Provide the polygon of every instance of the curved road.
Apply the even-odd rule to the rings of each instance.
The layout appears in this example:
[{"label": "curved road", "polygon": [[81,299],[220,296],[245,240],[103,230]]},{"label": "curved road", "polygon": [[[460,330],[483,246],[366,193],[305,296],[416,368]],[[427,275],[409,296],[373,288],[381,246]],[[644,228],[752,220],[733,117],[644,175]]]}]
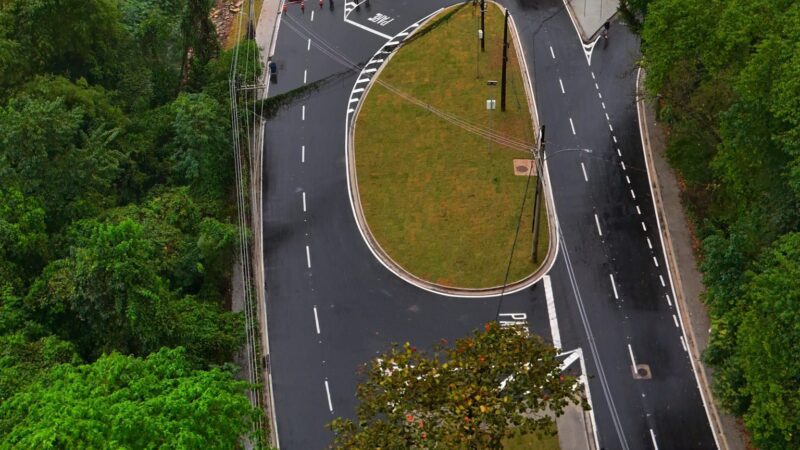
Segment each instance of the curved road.
[{"label": "curved road", "polygon": [[[324,449],[332,437],[324,425],[335,417],[354,415],[356,368],[392,343],[408,341],[423,346],[462,336],[495,316],[499,299],[449,299],[414,288],[386,270],[370,253],[356,226],[349,201],[345,169],[345,122],[352,89],[359,73],[349,63],[365,64],[389,38],[452,0],[370,0],[371,6],[336,3],[334,9],[308,6],[303,14],[296,4],[281,18],[274,59],[279,64],[279,79],[270,88],[270,97],[304,86],[314,86],[291,99],[266,125],[263,175],[266,283],[272,374],[281,449]],[[548,160],[561,234],[559,257],[549,273],[563,349],[583,349],[600,445],[604,449],[706,449],[716,447],[682,336],[665,263],[641,147],[634,96],[638,42],[621,24],[612,24],[609,47],[598,45],[591,54],[591,66],[563,5],[557,0],[504,1],[515,20],[534,83],[540,121],[547,126],[547,152],[576,147],[591,148],[593,153],[566,152]],[[502,299],[501,319],[524,321],[533,333],[552,337],[544,288],[540,284]],[[631,362],[649,365],[652,379],[634,379]]]}]

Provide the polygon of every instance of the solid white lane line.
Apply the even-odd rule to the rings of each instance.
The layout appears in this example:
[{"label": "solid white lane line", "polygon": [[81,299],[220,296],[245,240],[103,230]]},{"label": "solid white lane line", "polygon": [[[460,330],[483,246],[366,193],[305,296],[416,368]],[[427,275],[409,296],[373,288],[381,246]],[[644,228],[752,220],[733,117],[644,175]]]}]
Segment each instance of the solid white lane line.
[{"label": "solid white lane line", "polygon": [[606,106],[604,102],[601,102],[602,107],[605,111],[606,107]]},{"label": "solid white lane line", "polygon": [[626,167],[623,161],[621,161],[621,165],[624,172],[626,169]]},{"label": "solid white lane line", "polygon": [[592,72],[590,72],[593,79],[593,80],[596,79],[595,76],[596,75]]},{"label": "solid white lane line", "polygon": [[641,223],[643,230],[643,231],[647,231],[647,228],[645,223],[643,222],[641,222]]},{"label": "solid white lane line", "polygon": [[656,440],[654,432],[651,428],[650,430],[650,433],[652,441],[654,446],[654,450],[658,450],[658,446]]},{"label": "solid white lane line", "polygon": [[633,367],[636,368],[636,363],[632,349],[631,345],[629,343],[628,345],[629,353]]},{"label": "solid white lane line", "polygon": [[613,133],[613,127],[611,123],[608,123],[608,126],[611,132]]},{"label": "solid white lane line", "polygon": [[573,136],[574,135],[576,135],[576,133],[573,121],[571,117],[570,116],[569,120],[571,127]]},{"label": "solid white lane line", "polygon": [[310,51],[311,43],[311,38],[309,38],[308,41],[307,47],[307,51]]},{"label": "solid white lane line", "polygon": [[683,335],[681,335],[680,338],[681,344],[683,348],[684,351],[688,353],[688,351]]},{"label": "solid white lane line", "polygon": [[543,282],[545,291],[547,308],[553,344],[554,348],[560,349],[562,345],[561,342],[560,333],[557,320],[552,287],[549,275],[545,275],[543,278]]},{"label": "solid white lane line", "polygon": [[554,59],[555,59],[554,51],[552,46],[549,46],[551,55],[553,60]]},{"label": "solid white lane line", "polygon": [[311,269],[310,251],[309,247],[307,244],[305,248],[306,250],[307,264],[307,268]]},{"label": "solid white lane line", "polygon": [[659,264],[657,259],[656,256],[653,256],[653,260],[656,267],[659,267]]},{"label": "solid white lane line", "polygon": [[606,117],[607,121],[611,121],[610,120],[608,113],[604,113],[605,115],[605,119]]},{"label": "solid white lane line", "polygon": [[628,185],[629,184],[631,183],[629,176],[626,175],[626,179]]},{"label": "solid white lane line", "polygon": [[597,90],[599,90],[599,87],[597,83],[594,83]]},{"label": "solid white lane line", "polygon": [[637,213],[639,215],[641,215],[642,214],[640,209],[639,205],[636,205]]},{"label": "solid white lane line", "polygon": [[672,304],[669,294],[666,294],[666,299],[668,303],[669,306],[672,307]]},{"label": "solid white lane line", "polygon": [[636,197],[634,192],[631,188],[630,192],[633,199],[636,199]]},{"label": "solid white lane line", "polygon": [[331,412],[333,412],[333,408],[332,403],[329,386],[329,384],[327,378],[324,382],[327,398],[330,413]]},{"label": "solid white lane line", "polygon": [[305,161],[305,147],[303,144],[301,147],[301,163],[304,163]]},{"label": "solid white lane line", "polygon": [[320,332],[320,328],[317,310],[316,306],[314,306],[313,309],[314,316],[316,329],[316,332],[319,336]]},{"label": "solid white lane line", "polygon": [[303,207],[303,211],[306,212],[307,212],[306,195],[305,190],[302,194]]},{"label": "solid white lane line", "polygon": [[602,233],[601,228],[599,223],[599,219],[597,214],[594,214],[594,216],[598,232],[599,236],[602,236]]},{"label": "solid white lane line", "polygon": [[660,282],[663,288],[664,286],[665,288],[665,284],[664,279],[662,275],[659,275]]},{"label": "solid white lane line", "polygon": [[586,182],[588,182],[588,178],[584,163],[582,162],[581,161],[581,166],[583,174],[583,176]]},{"label": "solid white lane line", "polygon": [[613,290],[615,299],[619,299],[617,290],[613,274],[609,274],[611,283]]},{"label": "solid white lane line", "polygon": [[649,237],[648,236],[647,241],[649,249],[651,249],[651,251],[653,247],[651,241]]},{"label": "solid white lane line", "polygon": [[302,111],[301,116],[302,114],[301,120],[305,121],[305,105],[302,106]]},{"label": "solid white lane line", "polygon": [[307,69],[304,69],[303,83],[306,84],[307,82]]},{"label": "solid white lane line", "polygon": [[677,318],[675,314],[672,315],[672,316],[674,323],[675,327],[678,328],[679,328],[679,323]]},{"label": "solid white lane line", "polygon": [[312,8],[310,21],[313,22],[314,20],[314,11]]},{"label": "solid white lane line", "polygon": [[565,91],[562,79],[560,78],[559,77],[559,81],[562,94],[565,94]]},{"label": "solid white lane line", "polygon": [[612,135],[613,140],[615,144],[618,143],[616,136]]}]

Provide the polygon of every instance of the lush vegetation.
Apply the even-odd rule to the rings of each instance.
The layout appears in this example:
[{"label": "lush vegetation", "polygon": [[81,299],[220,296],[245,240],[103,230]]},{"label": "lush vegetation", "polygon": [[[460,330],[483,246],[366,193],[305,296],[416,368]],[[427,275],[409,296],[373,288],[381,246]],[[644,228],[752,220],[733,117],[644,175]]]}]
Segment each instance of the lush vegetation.
[{"label": "lush vegetation", "polygon": [[380,448],[403,449],[443,448],[462,449],[503,449],[503,440],[511,438],[508,445],[514,445],[517,436],[530,434],[555,435],[555,425],[551,415],[560,415],[570,402],[581,402],[581,386],[574,377],[562,374],[557,350],[540,338],[516,327],[501,327],[494,321],[469,336],[459,339],[451,346],[444,341],[430,354],[407,344],[392,347],[389,351],[373,359],[364,369],[365,380],[358,386],[357,422],[340,418],[330,424],[336,435],[334,443],[335,448],[354,449]]},{"label": "lush vegetation", "polygon": [[[372,87],[358,116],[355,132],[355,154],[360,201],[370,230],[385,252],[396,262],[414,275],[434,283],[463,288],[487,288],[503,285],[508,270],[508,282],[519,281],[536,270],[547,255],[548,227],[545,219],[540,229],[539,261],[531,261],[534,179],[514,175],[513,159],[530,159],[530,150],[507,147],[471,133],[397,94],[399,90],[441,110],[506,137],[533,146],[534,138],[533,126],[514,44],[509,45],[507,110],[500,112],[500,81],[502,68],[503,12],[493,4],[487,4],[485,52],[480,53],[476,68],[476,16],[471,5],[463,4],[444,11],[399,50],[380,73],[380,80],[395,89],[378,84]],[[486,112],[486,98],[497,99],[497,110]],[[487,86],[487,80],[499,81],[497,86]],[[513,255],[510,271],[508,267],[513,247]]]},{"label": "lush vegetation", "polygon": [[796,355],[800,332],[800,154],[800,26],[800,2],[789,0],[655,0],[625,2],[644,15],[642,37],[647,89],[659,99],[661,118],[669,125],[668,157],[684,181],[686,204],[696,224],[706,288],[706,300],[712,320],[711,341],[704,358],[715,367],[715,390],[726,406],[741,416],[757,447],[768,449],[800,448],[800,367]]},{"label": "lush vegetation", "polygon": [[0,0],[0,443],[0,447],[49,448],[121,447],[142,448],[155,446],[221,448],[236,447],[239,436],[249,433],[254,415],[241,384],[233,378],[234,370],[228,363],[244,341],[243,317],[229,312],[230,267],[239,232],[230,220],[233,177],[227,83],[232,53],[220,51],[213,25],[208,19],[210,0]]}]

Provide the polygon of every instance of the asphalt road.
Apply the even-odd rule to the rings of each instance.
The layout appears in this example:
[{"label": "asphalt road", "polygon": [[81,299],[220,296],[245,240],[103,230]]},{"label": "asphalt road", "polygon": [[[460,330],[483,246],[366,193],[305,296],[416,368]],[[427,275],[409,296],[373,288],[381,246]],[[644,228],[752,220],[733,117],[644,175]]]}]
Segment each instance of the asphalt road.
[{"label": "asphalt road", "polygon": [[[270,86],[270,97],[312,84],[314,88],[297,95],[266,124],[263,174],[266,283],[272,374],[281,449],[322,449],[330,443],[331,435],[324,425],[337,416],[353,416],[358,367],[393,342],[409,341],[422,347],[459,337],[495,317],[499,299],[452,299],[425,292],[402,281],[376,261],[358,232],[349,201],[345,168],[345,122],[351,90],[358,74],[349,64],[366,62],[387,39],[417,20],[451,1],[374,0],[349,13],[346,23],[341,1],[331,10],[326,2],[322,9],[310,3],[303,14],[295,4],[281,20],[275,55],[279,68],[278,82]],[[644,163],[634,101],[635,64],[639,44],[621,24],[612,24],[608,48],[599,43],[592,53],[591,67],[562,3],[554,0],[506,2],[519,29],[528,65],[533,72],[540,121],[547,126],[547,152],[554,155],[548,162],[561,233],[560,253],[551,273],[563,349],[583,349],[601,448],[707,449],[716,447],[681,335],[658,232]],[[542,282],[532,288],[503,298],[501,313],[523,315],[531,331],[549,338],[551,334]],[[633,378],[632,362],[649,365],[653,379],[639,380]],[[590,148],[592,153],[572,152],[554,153],[563,148]]]}]

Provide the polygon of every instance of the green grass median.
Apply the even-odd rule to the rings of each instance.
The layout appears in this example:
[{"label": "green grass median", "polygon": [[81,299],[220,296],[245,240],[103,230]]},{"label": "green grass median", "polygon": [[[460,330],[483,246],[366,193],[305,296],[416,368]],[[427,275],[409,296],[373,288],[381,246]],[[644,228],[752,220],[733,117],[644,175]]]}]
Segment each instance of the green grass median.
[{"label": "green grass median", "polygon": [[[514,175],[513,159],[530,159],[530,153],[489,141],[411,102],[379,83],[374,83],[357,118],[354,148],[360,199],[369,229],[386,253],[406,270],[427,281],[459,288],[486,288],[503,284],[513,244],[514,248],[508,283],[521,280],[536,270],[548,251],[548,228],[545,219],[541,223],[539,261],[531,262],[533,198],[537,179]],[[500,112],[500,85],[502,60],[503,14],[495,4],[489,4],[486,16],[485,52],[479,52],[477,32],[480,26],[480,12],[468,4],[445,10],[420,31],[420,36],[402,46],[379,75],[379,80],[440,110],[514,140],[534,145],[534,131],[517,57],[509,32],[507,110]],[[497,110],[487,111],[485,101],[490,98],[496,99]],[[497,80],[497,86],[487,86],[487,80]]]}]

